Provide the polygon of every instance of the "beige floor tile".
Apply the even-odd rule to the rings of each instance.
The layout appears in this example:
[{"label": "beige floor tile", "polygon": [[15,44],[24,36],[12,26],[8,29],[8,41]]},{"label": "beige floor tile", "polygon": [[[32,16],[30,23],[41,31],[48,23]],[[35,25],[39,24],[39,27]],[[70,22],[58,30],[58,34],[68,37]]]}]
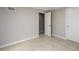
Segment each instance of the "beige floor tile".
[{"label": "beige floor tile", "polygon": [[78,43],[68,40],[61,39],[56,37],[52,37],[52,38],[45,35],[41,35],[40,37],[35,39],[26,41],[16,44],[3,48],[0,48],[0,51],[79,51],[79,43]]}]

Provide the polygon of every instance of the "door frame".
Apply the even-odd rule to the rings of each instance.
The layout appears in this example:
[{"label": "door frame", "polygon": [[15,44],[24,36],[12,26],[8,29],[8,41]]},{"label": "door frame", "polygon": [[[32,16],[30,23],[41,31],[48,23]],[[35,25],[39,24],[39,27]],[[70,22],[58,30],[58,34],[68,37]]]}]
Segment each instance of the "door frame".
[{"label": "door frame", "polygon": [[[44,15],[44,32],[45,30],[45,13],[47,12],[39,12],[38,15],[38,35],[40,35],[39,32],[39,13],[43,13]],[[51,37],[53,36],[52,33],[52,29],[53,31],[52,26],[52,11],[48,11],[51,12]],[[45,36],[45,31],[44,34]]]},{"label": "door frame", "polygon": [[[44,29],[43,30],[44,30],[44,33],[43,34],[45,34],[45,14],[40,12],[38,14],[44,14]],[[39,21],[40,21],[40,17],[39,17]],[[39,25],[39,29],[40,29],[40,25]],[[40,35],[40,32],[39,32],[39,35]],[[40,15],[39,15],[40,16]]]}]

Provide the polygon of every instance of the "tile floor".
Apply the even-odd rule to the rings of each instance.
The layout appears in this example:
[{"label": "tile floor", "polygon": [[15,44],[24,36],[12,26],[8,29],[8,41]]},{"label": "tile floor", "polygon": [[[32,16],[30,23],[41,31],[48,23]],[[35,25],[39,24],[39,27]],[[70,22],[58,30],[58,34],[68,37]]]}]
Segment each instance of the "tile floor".
[{"label": "tile floor", "polygon": [[45,35],[41,35],[40,37],[35,39],[29,40],[19,43],[3,48],[0,48],[0,51],[79,51],[79,43],[78,43],[68,40],[61,39],[56,37],[52,37],[52,38]]}]

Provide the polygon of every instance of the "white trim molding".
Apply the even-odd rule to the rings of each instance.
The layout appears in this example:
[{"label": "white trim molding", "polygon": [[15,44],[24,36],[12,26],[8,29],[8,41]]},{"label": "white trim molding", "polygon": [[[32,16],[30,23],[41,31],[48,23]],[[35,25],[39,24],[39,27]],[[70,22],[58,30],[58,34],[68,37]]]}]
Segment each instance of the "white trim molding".
[{"label": "white trim molding", "polygon": [[51,36],[57,37],[63,39],[67,39],[67,38],[54,34]]},{"label": "white trim molding", "polygon": [[30,37],[19,41],[13,42],[0,46],[0,48],[6,47],[11,45],[15,44],[28,40],[34,39],[39,37],[39,35],[31,37]]}]

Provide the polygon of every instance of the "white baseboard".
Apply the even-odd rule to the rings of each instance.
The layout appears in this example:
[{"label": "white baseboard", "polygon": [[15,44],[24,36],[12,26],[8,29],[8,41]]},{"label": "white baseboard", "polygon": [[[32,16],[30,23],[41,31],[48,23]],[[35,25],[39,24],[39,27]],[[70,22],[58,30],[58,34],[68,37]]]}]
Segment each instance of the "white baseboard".
[{"label": "white baseboard", "polygon": [[68,39],[66,38],[55,34],[51,35],[62,39]]},{"label": "white baseboard", "polygon": [[19,41],[13,42],[0,46],[0,48],[6,47],[11,45],[19,43],[24,41],[29,40],[40,37],[38,35],[36,36],[30,37]]}]

